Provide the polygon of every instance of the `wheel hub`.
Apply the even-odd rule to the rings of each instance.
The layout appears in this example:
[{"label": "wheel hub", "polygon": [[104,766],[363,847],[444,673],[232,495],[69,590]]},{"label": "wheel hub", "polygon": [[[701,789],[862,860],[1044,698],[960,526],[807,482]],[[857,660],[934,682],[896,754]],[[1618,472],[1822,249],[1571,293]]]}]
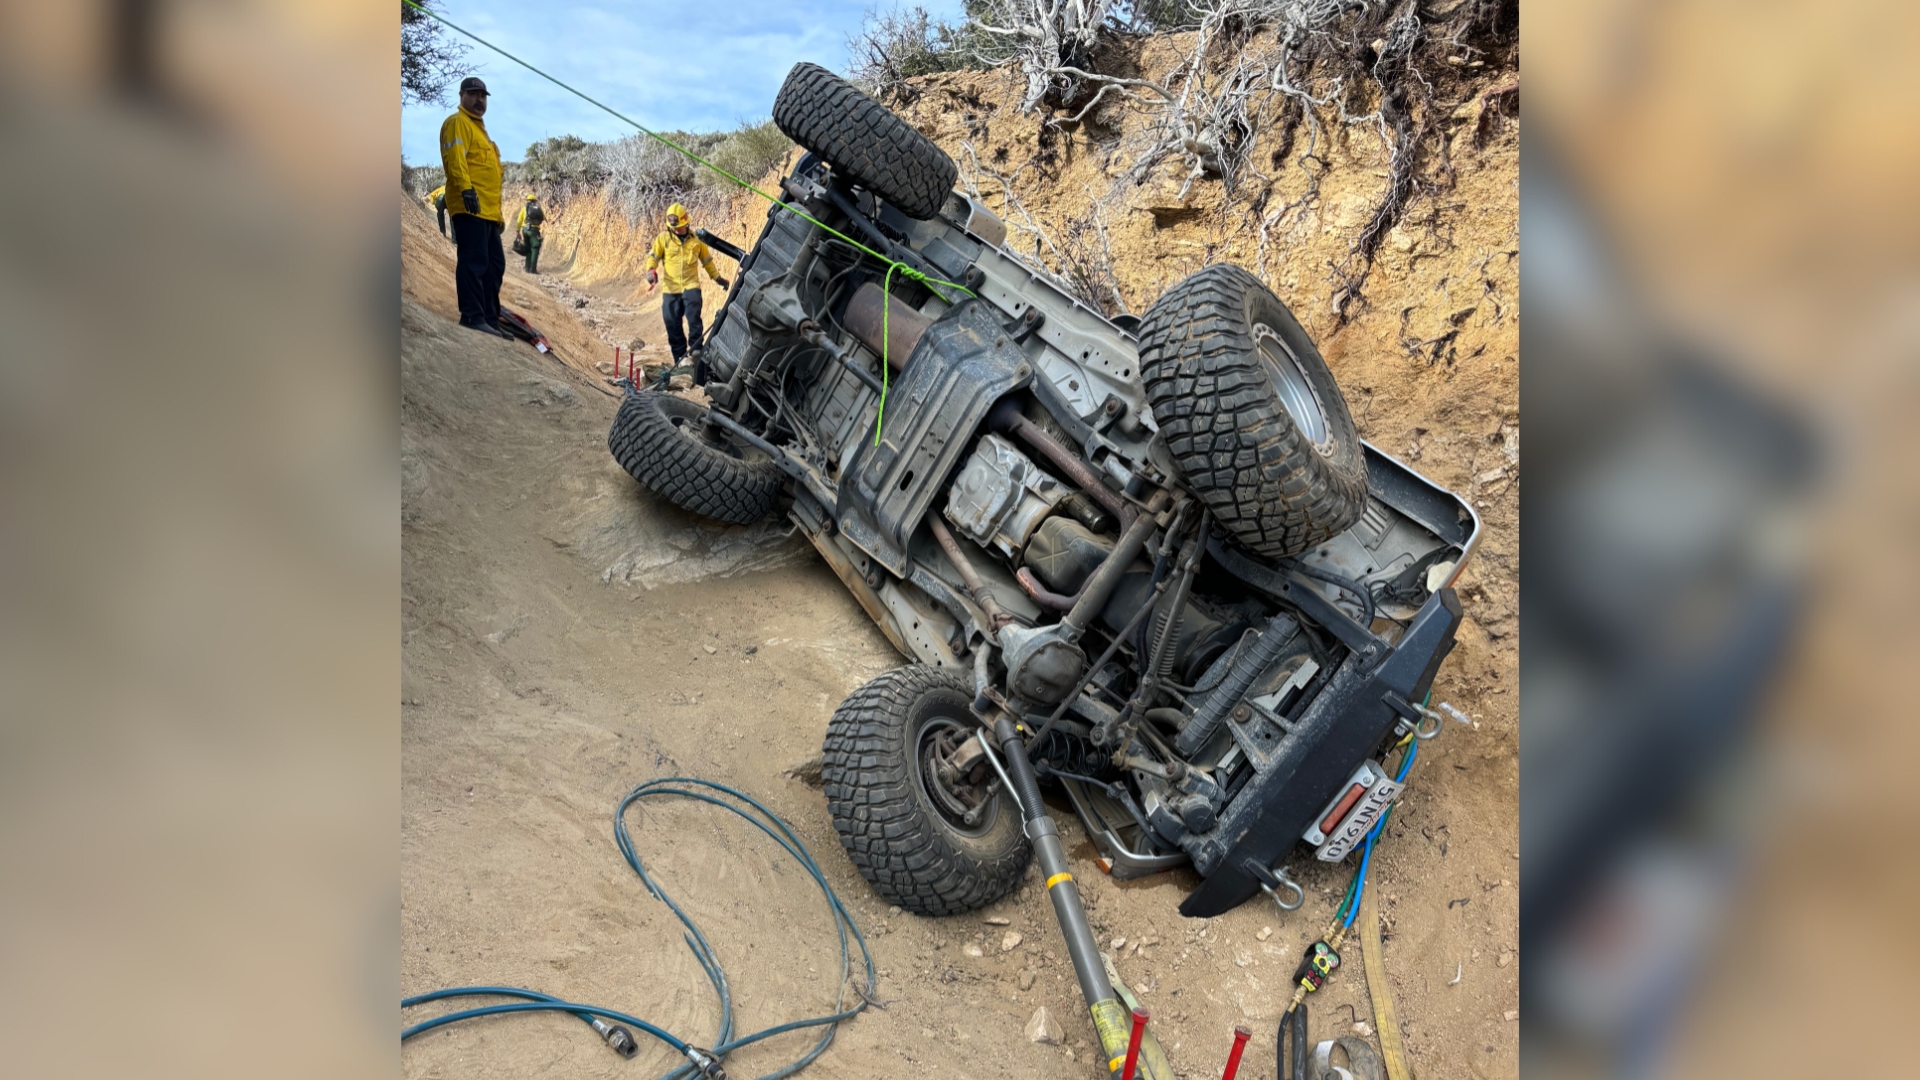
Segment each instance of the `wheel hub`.
[{"label": "wheel hub", "polygon": [[935,810],[956,830],[968,835],[980,835],[992,825],[998,808],[997,793],[986,762],[981,755],[966,755],[965,749],[972,736],[971,732],[952,720],[941,718],[930,722],[920,731],[916,755],[917,771],[922,787]]},{"label": "wheel hub", "polygon": [[1330,454],[1333,447],[1332,433],[1323,404],[1306,375],[1304,366],[1279,333],[1266,323],[1254,322],[1252,326],[1252,336],[1268,377],[1287,413],[1303,436],[1322,454]]},{"label": "wheel hub", "polygon": [[702,418],[692,418],[675,415],[670,417],[670,423],[680,436],[690,441],[740,460],[747,459],[726,435],[724,430]]}]

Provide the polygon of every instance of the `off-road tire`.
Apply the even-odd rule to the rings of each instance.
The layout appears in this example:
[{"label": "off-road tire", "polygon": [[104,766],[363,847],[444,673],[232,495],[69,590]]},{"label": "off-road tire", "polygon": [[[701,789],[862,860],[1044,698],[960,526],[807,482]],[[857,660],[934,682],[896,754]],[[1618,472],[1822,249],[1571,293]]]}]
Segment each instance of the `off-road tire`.
[{"label": "off-road tire", "polygon": [[792,67],[776,98],[771,117],[780,130],[800,146],[820,156],[835,170],[917,220],[932,219],[944,204],[957,181],[957,166],[945,152],[905,121],[844,80],[818,65],[803,62]]},{"label": "off-road tire", "polygon": [[926,724],[944,717],[965,721],[973,695],[970,677],[958,670],[923,664],[890,670],[852,692],[830,719],[824,744],[822,778],[834,826],[852,862],[883,899],[915,914],[930,916],[961,914],[979,909],[1003,897],[1018,885],[1031,855],[1015,800],[1003,791],[980,835],[969,836],[952,826],[932,804],[918,778],[918,734]]},{"label": "off-road tire", "polygon": [[[1364,452],[1347,404],[1319,351],[1284,304],[1250,272],[1227,263],[1203,269],[1168,290],[1148,311],[1139,329],[1141,371],[1152,412],[1181,471],[1223,527],[1251,552],[1273,558],[1289,557],[1346,530],[1358,519],[1368,498]],[[1290,361],[1310,391],[1322,438],[1316,443],[1289,412],[1268,366]]]},{"label": "off-road tire", "polygon": [[646,391],[625,396],[607,438],[610,451],[623,468],[640,483],[686,510],[729,524],[752,524],[769,516],[779,498],[783,477],[780,467],[755,448],[743,447],[733,450],[712,445],[699,436],[708,410],[697,403],[666,393]]}]

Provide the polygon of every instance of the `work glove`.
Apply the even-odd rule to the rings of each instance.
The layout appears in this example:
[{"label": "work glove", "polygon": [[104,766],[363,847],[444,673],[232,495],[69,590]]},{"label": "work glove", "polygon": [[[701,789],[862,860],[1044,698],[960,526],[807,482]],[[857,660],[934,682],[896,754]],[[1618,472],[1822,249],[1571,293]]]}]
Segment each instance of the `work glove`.
[{"label": "work glove", "polygon": [[480,206],[477,192],[473,189],[467,189],[461,192],[461,199],[468,214],[479,216]]},{"label": "work glove", "polygon": [[651,269],[646,272],[646,277],[647,281],[650,286],[657,284],[658,279],[656,271]]},{"label": "work glove", "polygon": [[728,279],[724,277],[719,277],[715,276],[714,281],[724,289],[730,288],[730,283]]}]

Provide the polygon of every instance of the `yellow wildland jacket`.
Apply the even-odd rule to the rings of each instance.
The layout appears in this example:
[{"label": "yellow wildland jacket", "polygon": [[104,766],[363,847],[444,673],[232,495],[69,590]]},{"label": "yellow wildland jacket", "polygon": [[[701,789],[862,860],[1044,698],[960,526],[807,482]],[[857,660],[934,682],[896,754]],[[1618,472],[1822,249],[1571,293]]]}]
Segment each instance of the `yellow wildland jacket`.
[{"label": "yellow wildland jacket", "polygon": [[671,294],[700,288],[699,267],[704,266],[709,277],[715,278],[719,276],[713,264],[711,253],[707,246],[690,233],[684,240],[668,231],[658,235],[653,243],[646,265],[646,270],[660,268],[664,292]]},{"label": "yellow wildland jacket", "polygon": [[479,218],[504,225],[501,202],[503,175],[499,148],[487,133],[482,121],[462,108],[443,122],[440,139],[446,182],[447,211],[455,215],[467,213],[460,193],[471,188],[478,196]]},{"label": "yellow wildland jacket", "polygon": [[444,184],[428,194],[427,201],[438,208],[445,209],[445,200],[446,188]]}]

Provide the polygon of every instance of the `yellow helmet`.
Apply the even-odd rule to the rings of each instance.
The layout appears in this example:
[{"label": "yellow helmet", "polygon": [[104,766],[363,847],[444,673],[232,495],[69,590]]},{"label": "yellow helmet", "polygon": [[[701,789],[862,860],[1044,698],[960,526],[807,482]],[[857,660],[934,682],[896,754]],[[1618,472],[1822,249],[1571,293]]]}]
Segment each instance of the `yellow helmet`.
[{"label": "yellow helmet", "polygon": [[537,197],[535,193],[529,191],[524,198],[528,201],[535,201]]},{"label": "yellow helmet", "polygon": [[669,207],[666,216],[666,222],[669,227],[676,227],[688,223],[689,214],[683,204],[675,203]]}]

